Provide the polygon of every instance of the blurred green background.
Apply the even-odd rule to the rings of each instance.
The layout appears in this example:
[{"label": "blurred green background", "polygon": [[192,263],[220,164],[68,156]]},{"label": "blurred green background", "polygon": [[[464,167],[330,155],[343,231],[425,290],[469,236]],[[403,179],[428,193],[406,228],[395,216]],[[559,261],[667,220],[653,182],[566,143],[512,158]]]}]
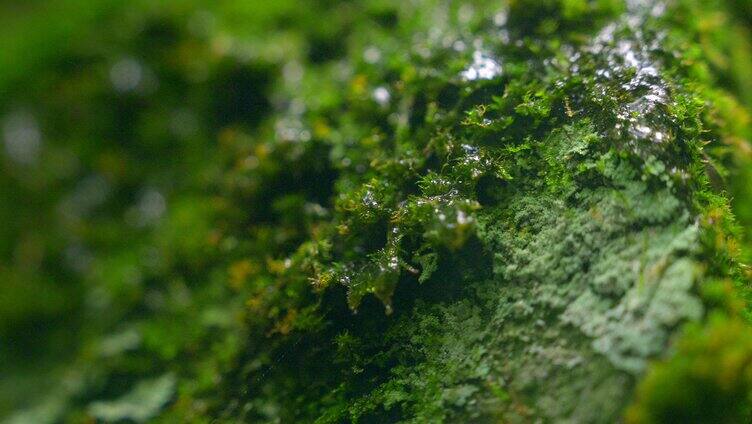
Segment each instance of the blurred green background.
[{"label": "blurred green background", "polygon": [[[351,83],[353,57],[368,61],[380,53],[367,47],[408,13],[433,7],[435,2],[301,0],[183,0],[40,0],[0,3],[0,119],[2,142],[0,161],[0,416],[24,422],[49,422],[65,414],[84,421],[85,412],[66,412],[69,405],[122,395],[137,382],[143,390],[131,392],[140,411],[121,405],[100,405],[100,416],[148,418],[178,391],[177,417],[201,417],[212,404],[197,399],[214,390],[223,370],[239,356],[246,334],[245,299],[268,279],[258,278],[250,288],[245,282],[262,267],[275,267],[246,258],[281,258],[305,239],[307,221],[326,200],[333,171],[325,166],[327,152],[310,140],[312,133],[329,131],[324,121],[308,130],[299,123],[304,103],[315,117],[342,102],[342,88]],[[752,106],[752,1],[685,1],[716,82],[734,95],[721,107],[738,117],[720,174],[745,233],[744,256],[749,263],[752,243],[752,124],[746,109]]]},{"label": "blurred green background", "polygon": [[[291,209],[292,219],[298,219],[299,190],[316,190],[306,176],[316,173],[318,159],[291,170],[284,163],[305,161],[310,152],[265,141],[275,139],[274,111],[287,110],[302,77],[302,66],[324,67],[346,54],[342,33],[356,19],[390,19],[388,5],[378,2],[356,5],[327,1],[271,1],[174,1],[58,0],[2,3],[0,9],[0,112],[3,146],[0,167],[0,417],[30,407],[30,414],[14,416],[24,422],[45,422],[60,416],[73,392],[78,400],[112,397],[124,393],[134,382],[153,377],[170,399],[175,391],[172,370],[194,375],[192,386],[180,389],[190,392],[213,388],[221,364],[237,352],[242,325],[243,283],[257,265],[241,259],[258,250],[261,258],[278,256],[301,241],[294,224],[286,233],[271,210]],[[249,245],[249,220],[269,228],[255,228],[254,245]],[[162,406],[158,394],[154,410]]]}]

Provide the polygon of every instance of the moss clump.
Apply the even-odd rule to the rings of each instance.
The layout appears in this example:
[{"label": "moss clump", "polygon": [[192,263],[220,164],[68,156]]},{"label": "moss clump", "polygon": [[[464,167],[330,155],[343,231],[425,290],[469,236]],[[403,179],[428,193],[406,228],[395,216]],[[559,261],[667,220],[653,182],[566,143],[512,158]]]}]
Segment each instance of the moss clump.
[{"label": "moss clump", "polygon": [[[370,159],[371,171],[339,174],[347,183],[330,233],[323,231],[319,247],[297,259],[323,290],[339,283],[348,291],[351,307],[358,307],[371,292],[398,315],[385,331],[387,341],[370,342],[370,333],[384,324],[356,319],[341,330],[325,301],[320,307],[336,340],[348,340],[337,352],[357,359],[355,368],[349,370],[350,360],[294,382],[282,369],[266,371],[264,387],[248,395],[251,412],[265,404],[279,405],[286,419],[311,419],[323,409],[327,421],[412,419],[423,420],[536,419],[605,422],[617,419],[631,399],[632,390],[654,360],[665,356],[683,323],[704,321],[710,302],[698,292],[706,280],[720,277],[742,281],[733,249],[734,228],[725,201],[709,192],[707,130],[715,131],[702,100],[702,90],[687,79],[697,65],[694,57],[675,56],[664,46],[687,41],[676,34],[667,40],[663,28],[668,24],[660,4],[635,5],[590,35],[569,16],[553,26],[558,37],[543,43],[541,29],[529,23],[559,6],[553,5],[512,5],[501,31],[479,41],[464,68],[421,73],[395,85],[392,110],[402,102],[412,105],[405,118],[384,124],[371,116],[351,118],[376,126],[378,147],[353,149],[353,158],[365,153]],[[280,406],[303,387],[320,387],[303,397],[299,409]],[[322,362],[332,353],[325,348],[304,355],[301,364]],[[339,376],[328,383],[314,384],[323,372]],[[313,416],[285,414],[315,405]],[[410,306],[415,294],[432,305]],[[286,382],[288,392],[276,393],[278,378]],[[440,57],[444,50],[426,51],[426,59]],[[325,340],[328,333],[316,333],[310,340]],[[469,362],[450,352],[467,352]],[[379,70],[366,65],[363,76]],[[369,258],[357,264],[346,257]],[[334,383],[336,398],[326,395]],[[459,265],[465,275],[451,272]],[[369,78],[356,76],[357,85]]]},{"label": "moss clump", "polygon": [[645,378],[636,395],[636,404],[627,410],[626,421],[636,423],[656,423],[678,421],[691,423],[714,422],[747,422],[750,417],[749,399],[750,393],[749,366],[752,349],[747,322],[713,314],[705,326],[692,325],[686,328],[686,332],[677,345],[675,355],[671,360],[655,366]]}]

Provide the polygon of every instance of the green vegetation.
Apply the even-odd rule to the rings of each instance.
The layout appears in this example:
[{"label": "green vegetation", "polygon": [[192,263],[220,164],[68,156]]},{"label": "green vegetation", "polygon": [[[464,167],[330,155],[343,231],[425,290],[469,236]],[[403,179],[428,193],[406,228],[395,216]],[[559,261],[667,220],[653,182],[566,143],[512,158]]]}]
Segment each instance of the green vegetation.
[{"label": "green vegetation", "polygon": [[651,0],[363,1],[221,1],[99,2],[68,0],[18,6],[0,37],[9,47],[0,53],[0,113],[5,151],[0,174],[0,374],[0,418],[10,423],[101,422],[570,422],[577,423],[748,422],[752,417],[752,341],[748,260],[752,258],[752,119],[752,88],[745,74],[752,68],[750,1]]}]

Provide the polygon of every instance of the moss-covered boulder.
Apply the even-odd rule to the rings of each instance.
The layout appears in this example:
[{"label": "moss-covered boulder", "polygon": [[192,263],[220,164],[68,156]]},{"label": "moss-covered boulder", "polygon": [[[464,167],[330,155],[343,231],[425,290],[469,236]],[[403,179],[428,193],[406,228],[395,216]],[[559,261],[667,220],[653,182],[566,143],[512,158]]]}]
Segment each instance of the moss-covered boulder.
[{"label": "moss-covered boulder", "polygon": [[[72,269],[58,269],[55,259],[38,268],[39,284],[63,281],[71,285],[72,305],[54,303],[40,321],[38,304],[0,310],[25,325],[4,325],[1,331],[32,347],[22,330],[76,312],[75,318],[50,335],[83,334],[62,360],[44,359],[46,380],[66,382],[29,399],[10,422],[431,422],[569,422],[573,423],[746,422],[751,419],[752,364],[746,236],[735,220],[727,191],[746,193],[749,182],[738,169],[748,158],[749,125],[743,81],[736,72],[752,49],[708,34],[708,24],[725,19],[731,31],[745,31],[749,22],[728,13],[745,2],[576,0],[426,1],[364,1],[354,4],[317,1],[308,12],[288,1],[275,6],[228,4],[125,7],[115,43],[143,58],[108,59],[99,46],[84,45],[71,53],[90,74],[52,72],[50,90],[26,96],[40,105],[42,123],[57,131],[41,166],[10,162],[8,200],[27,191],[44,200],[52,188],[64,200],[44,203],[48,216],[62,215],[43,236],[22,221],[11,232],[20,246],[40,244],[49,257],[72,259]],[[49,176],[38,170],[68,154],[82,158],[68,174]],[[70,125],[59,114],[98,117],[88,125]],[[21,282],[25,263],[14,263],[6,273]],[[109,63],[109,81],[86,84]],[[93,147],[85,138],[101,137],[122,143]],[[43,183],[30,187],[18,182],[26,171]],[[31,374],[21,366],[12,369],[15,382]],[[746,224],[743,196],[734,206]],[[9,349],[10,364],[24,355]],[[67,110],[71,98],[81,110]]]}]

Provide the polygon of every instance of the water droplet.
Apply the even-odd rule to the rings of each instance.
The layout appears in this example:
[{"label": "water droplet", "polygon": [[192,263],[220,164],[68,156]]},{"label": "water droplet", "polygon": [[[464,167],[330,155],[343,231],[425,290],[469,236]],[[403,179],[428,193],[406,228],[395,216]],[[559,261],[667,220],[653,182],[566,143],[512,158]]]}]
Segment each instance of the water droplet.
[{"label": "water droplet", "polygon": [[373,193],[369,190],[363,195],[362,202],[365,206],[373,208],[377,208],[378,207],[378,203]]},{"label": "water droplet", "polygon": [[373,98],[380,106],[384,107],[388,106],[389,102],[390,102],[391,96],[390,92],[384,87],[377,87],[373,92]]},{"label": "water droplet", "polygon": [[498,77],[502,72],[502,67],[497,61],[480,51],[475,51],[473,54],[473,62],[467,69],[461,72],[462,78],[468,81],[480,80],[488,80]]},{"label": "water droplet", "polygon": [[[613,128],[617,136],[626,139],[628,144],[642,154],[649,152],[652,144],[660,144],[670,139],[671,132],[668,125],[665,108],[670,102],[669,88],[661,76],[659,64],[651,53],[658,48],[658,38],[649,39],[642,31],[642,24],[647,16],[654,10],[653,6],[656,2],[648,0],[630,0],[626,18],[620,23],[613,23],[603,28],[583,53],[596,60],[599,64],[595,72],[596,80],[595,90],[597,97],[605,98],[614,96],[631,98],[631,101],[620,102],[615,114],[616,121]],[[577,56],[571,69],[576,70],[576,62],[582,58]]]}]

